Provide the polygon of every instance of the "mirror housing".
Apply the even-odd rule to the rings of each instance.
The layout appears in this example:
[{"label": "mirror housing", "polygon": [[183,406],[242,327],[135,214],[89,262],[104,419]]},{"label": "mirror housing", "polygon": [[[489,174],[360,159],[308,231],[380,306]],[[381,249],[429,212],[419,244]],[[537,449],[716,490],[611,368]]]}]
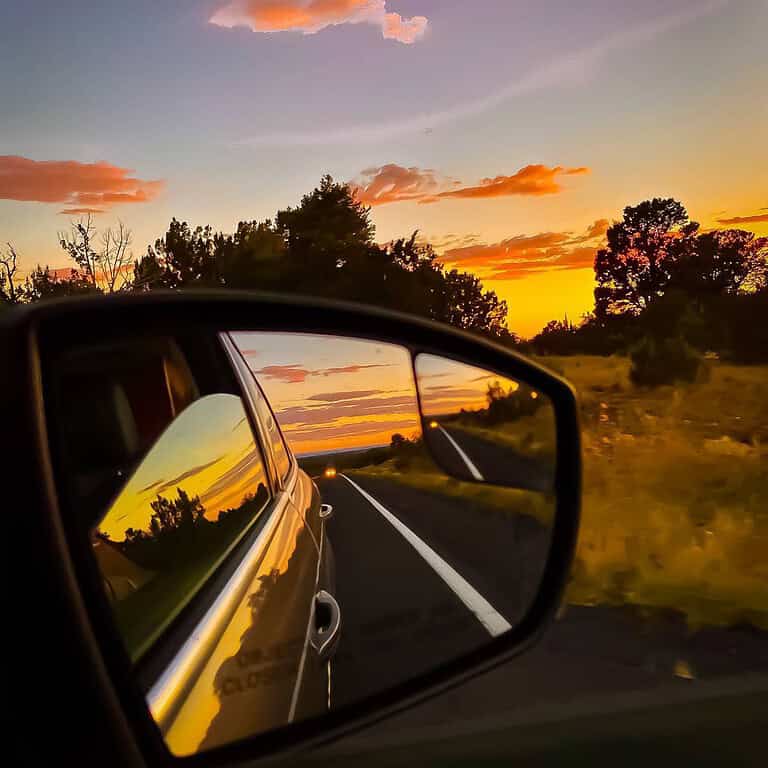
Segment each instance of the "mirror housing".
[{"label": "mirror housing", "polygon": [[[524,619],[509,632],[490,641],[488,645],[417,679],[370,698],[352,713],[341,710],[216,750],[221,760],[249,759],[328,740],[455,685],[522,652],[537,640],[559,608],[576,544],[581,498],[581,451],[575,392],[566,381],[506,348],[477,336],[398,314],[334,302],[237,293],[159,293],[53,301],[19,309],[2,317],[1,353],[9,375],[3,385],[7,422],[20,445],[8,477],[29,491],[25,500],[26,519],[14,521],[14,534],[39,543],[42,554],[38,590],[52,613],[39,616],[39,600],[32,606],[20,604],[19,614],[47,661],[44,669],[28,671],[27,689],[53,691],[51,707],[66,713],[73,684],[92,693],[79,719],[63,717],[58,729],[63,739],[91,741],[100,727],[110,734],[103,744],[126,743],[125,765],[133,754],[167,759],[167,753],[110,616],[103,611],[103,584],[79,527],[62,513],[49,445],[46,409],[50,404],[41,375],[51,354],[71,344],[156,333],[165,329],[210,330],[212,326],[231,329],[339,335],[406,346],[413,355],[440,356],[523,382],[547,397],[552,406],[557,443],[553,484],[557,499],[550,550],[535,600]],[[62,642],[52,650],[48,642],[51,615],[61,630]]]}]

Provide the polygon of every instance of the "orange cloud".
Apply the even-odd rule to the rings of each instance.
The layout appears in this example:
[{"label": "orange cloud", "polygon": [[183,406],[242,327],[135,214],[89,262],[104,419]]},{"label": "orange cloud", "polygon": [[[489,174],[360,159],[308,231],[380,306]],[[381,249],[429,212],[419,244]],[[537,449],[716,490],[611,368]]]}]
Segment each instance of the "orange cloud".
[{"label": "orange cloud", "polygon": [[560,166],[550,168],[540,163],[526,166],[510,176],[500,175],[493,178],[483,179],[479,185],[450,190],[439,193],[438,198],[492,198],[517,195],[530,196],[540,196],[560,193],[563,188],[557,179],[561,175],[580,175],[590,173],[587,167],[567,168]]},{"label": "orange cloud", "polygon": [[424,37],[428,24],[428,19],[422,15],[404,19],[400,14],[387,12],[385,0],[229,0],[209,20],[211,24],[225,28],[246,27],[255,32],[267,33],[272,32],[299,31],[306,35],[314,34],[330,26],[365,23],[377,26],[381,29],[384,38],[395,40],[404,44],[412,44]]},{"label": "orange cloud", "polygon": [[439,191],[441,183],[433,170],[414,167],[405,168],[396,164],[388,164],[383,166],[370,168],[362,171],[358,181],[350,184],[357,198],[362,204],[374,206],[406,201],[422,201],[426,198],[432,198]]},{"label": "orange cloud", "polygon": [[610,224],[609,220],[605,218],[602,218],[597,220],[587,228],[586,235],[587,239],[597,238],[601,238],[605,236]]},{"label": "orange cloud", "polygon": [[[503,175],[484,179],[476,186],[463,186],[461,182],[443,177],[433,170],[414,167],[405,167],[390,163],[383,166],[370,168],[362,171],[357,180],[350,183],[359,201],[371,206],[410,201],[422,204],[433,203],[449,198],[468,198],[472,199],[493,198],[519,195],[526,196],[539,196],[556,194],[564,190],[558,180],[560,176],[582,175],[590,172],[587,167],[565,168],[561,166],[551,167],[539,164],[526,166],[512,175]],[[607,219],[593,224],[607,227]]]},{"label": "orange cloud", "polygon": [[[745,216],[738,216],[727,218],[717,219],[719,224],[729,225],[744,224],[768,222],[768,213],[762,213],[758,214]],[[764,208],[760,210],[768,210],[768,208]]]},{"label": "orange cloud", "polygon": [[61,213],[102,212],[97,206],[127,203],[143,203],[152,200],[164,186],[164,181],[145,181],[131,176],[132,171],[105,162],[85,163],[74,161],[37,161],[18,156],[0,156],[0,199],[28,202],[61,203],[70,206]]},{"label": "orange cloud", "polygon": [[485,279],[512,280],[548,270],[580,269],[593,266],[598,243],[587,244],[602,238],[607,228],[607,220],[600,219],[590,225],[582,235],[569,232],[546,232],[533,235],[517,235],[493,244],[479,243],[446,250],[440,258],[449,268],[458,268],[472,271]]}]

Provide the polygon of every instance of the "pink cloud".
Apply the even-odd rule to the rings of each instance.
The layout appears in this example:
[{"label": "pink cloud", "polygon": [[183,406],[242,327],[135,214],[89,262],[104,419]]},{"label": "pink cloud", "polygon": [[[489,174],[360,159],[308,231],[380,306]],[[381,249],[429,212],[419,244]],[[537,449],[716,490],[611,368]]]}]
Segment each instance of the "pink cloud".
[{"label": "pink cloud", "polygon": [[383,37],[386,39],[393,39],[405,44],[412,44],[424,37],[428,23],[428,19],[423,16],[415,16],[409,19],[403,19],[398,13],[386,13],[382,27]]},{"label": "pink cloud", "polygon": [[210,23],[225,28],[246,27],[255,32],[268,33],[274,32],[299,31],[306,35],[314,34],[330,26],[364,23],[380,27],[384,38],[395,40],[404,44],[413,44],[424,37],[428,24],[428,19],[422,15],[404,19],[400,14],[387,12],[386,0],[228,0],[210,18]]},{"label": "pink cloud", "polygon": [[357,182],[352,182],[352,187],[358,200],[364,204],[374,206],[397,202],[410,201],[420,202],[433,197],[439,191],[441,184],[433,170],[414,167],[406,168],[393,163],[382,166],[362,170]]},{"label": "pink cloud", "polygon": [[93,213],[102,212],[102,206],[127,203],[145,203],[157,196],[164,186],[164,181],[147,181],[133,177],[132,171],[106,162],[84,163],[73,161],[38,161],[18,156],[0,156],[0,199],[28,202],[59,203],[69,206],[61,213]]}]

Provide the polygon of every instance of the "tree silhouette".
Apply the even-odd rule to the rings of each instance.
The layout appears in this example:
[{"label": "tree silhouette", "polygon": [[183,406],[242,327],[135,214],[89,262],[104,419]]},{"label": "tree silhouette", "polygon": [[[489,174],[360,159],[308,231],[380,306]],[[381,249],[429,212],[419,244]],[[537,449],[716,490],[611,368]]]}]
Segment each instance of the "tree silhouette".
[{"label": "tree silhouette", "polygon": [[370,210],[356,201],[349,186],[335,182],[330,175],[322,177],[319,187],[303,197],[299,206],[278,212],[276,219],[276,231],[283,236],[291,261],[322,280],[334,277],[336,270],[348,264],[365,258],[369,248],[374,245],[374,227],[370,220]]},{"label": "tree silhouette", "polygon": [[597,285],[595,292],[595,311],[598,316],[628,312],[637,314],[646,309],[653,299],[661,295],[669,282],[671,261],[669,257],[670,246],[681,238],[689,238],[698,230],[698,224],[689,222],[687,213],[683,205],[674,199],[655,198],[624,209],[623,220],[612,225],[607,232],[608,247],[597,252],[595,263],[595,274]]},{"label": "tree silhouette", "polygon": [[134,289],[209,287],[270,290],[351,300],[417,314],[468,330],[506,339],[511,338],[506,328],[507,306],[493,291],[484,291],[478,278],[455,270],[446,273],[430,246],[418,242],[417,233],[385,245],[376,244],[369,209],[357,202],[350,188],[325,175],[316,189],[302,198],[300,205],[277,212],[275,221],[241,222],[233,235],[216,233],[209,227],[191,228],[187,223],[173,219],[165,236],[157,241],[134,266]]},{"label": "tree silhouette", "polygon": [[676,251],[671,271],[671,286],[692,296],[708,297],[745,291],[756,291],[766,286],[768,279],[768,238],[759,238],[749,231],[729,229],[711,231],[698,235],[691,244],[686,243],[674,244],[672,250]]},{"label": "tree silhouette", "polygon": [[18,269],[18,254],[14,246],[8,241],[5,249],[0,255],[0,302],[4,302],[10,304],[16,304],[21,300],[23,293],[16,284],[16,277]]},{"label": "tree silhouette", "polygon": [[64,277],[52,272],[48,266],[42,267],[38,265],[26,279],[22,291],[24,301],[30,302],[72,296],[81,296],[101,292],[94,284],[75,269],[70,270],[68,276]]}]

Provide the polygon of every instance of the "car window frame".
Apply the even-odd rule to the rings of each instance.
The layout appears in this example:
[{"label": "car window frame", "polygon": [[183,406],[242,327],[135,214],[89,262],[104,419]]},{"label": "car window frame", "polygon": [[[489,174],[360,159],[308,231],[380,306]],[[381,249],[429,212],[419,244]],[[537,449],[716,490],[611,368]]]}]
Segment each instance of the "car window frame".
[{"label": "car window frame", "polygon": [[[245,394],[245,398],[254,420],[258,425],[259,437],[262,442],[263,450],[268,456],[270,467],[270,477],[274,481],[276,490],[284,490],[291,495],[296,482],[298,463],[285,437],[269,400],[265,394],[253,372],[248,365],[229,332],[221,332],[219,337],[228,357],[231,361],[238,381]],[[280,476],[280,473],[267,426],[263,423],[258,411],[257,400],[263,401],[272,416],[278,434],[282,442],[289,460],[289,468],[284,478]]]}]

